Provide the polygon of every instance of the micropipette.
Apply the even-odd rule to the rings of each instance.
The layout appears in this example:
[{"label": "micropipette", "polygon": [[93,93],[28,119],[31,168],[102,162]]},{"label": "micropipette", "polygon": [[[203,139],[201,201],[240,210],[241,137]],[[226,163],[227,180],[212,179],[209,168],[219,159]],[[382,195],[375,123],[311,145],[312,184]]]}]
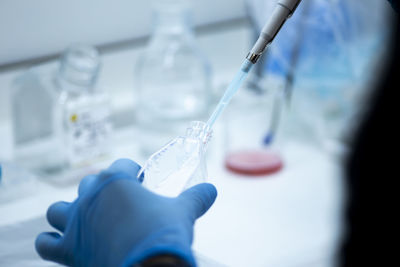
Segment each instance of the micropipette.
[{"label": "micropipette", "polygon": [[301,0],[279,0],[271,16],[263,28],[258,39],[253,47],[246,57],[237,74],[229,85],[217,106],[207,122],[208,126],[211,128],[217,119],[240,87],[253,65],[257,63],[258,60],[265,50],[267,46],[271,43],[285,22],[295,11]]}]

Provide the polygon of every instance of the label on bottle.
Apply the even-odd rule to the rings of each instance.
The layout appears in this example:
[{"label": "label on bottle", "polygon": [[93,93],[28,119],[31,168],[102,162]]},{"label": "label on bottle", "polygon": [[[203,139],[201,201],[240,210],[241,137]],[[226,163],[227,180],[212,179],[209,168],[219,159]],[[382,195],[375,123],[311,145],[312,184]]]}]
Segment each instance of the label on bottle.
[{"label": "label on bottle", "polygon": [[99,95],[95,96],[91,95],[69,101],[66,105],[65,115],[66,131],[66,139],[68,154],[68,160],[71,166],[80,166],[92,163],[94,161],[102,156],[105,156],[109,151],[109,140],[112,129],[110,118],[109,102],[105,95]]}]

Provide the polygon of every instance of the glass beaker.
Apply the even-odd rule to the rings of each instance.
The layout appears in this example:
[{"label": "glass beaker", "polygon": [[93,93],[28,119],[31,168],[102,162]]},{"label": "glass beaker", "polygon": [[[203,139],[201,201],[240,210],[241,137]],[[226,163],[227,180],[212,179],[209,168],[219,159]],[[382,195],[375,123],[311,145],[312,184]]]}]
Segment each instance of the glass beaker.
[{"label": "glass beaker", "polygon": [[[281,131],[282,125],[282,112],[286,109],[282,93],[282,85],[279,83],[274,84],[273,81],[268,81],[268,87],[259,82],[256,88],[247,85],[239,90],[236,97],[228,108],[224,117],[225,139],[225,167],[229,170],[236,173],[246,175],[263,175],[275,173],[281,169],[283,165],[280,150],[281,143],[276,140],[282,135],[277,133]],[[259,88],[268,88],[260,92]]]},{"label": "glass beaker", "polygon": [[205,158],[205,154],[212,132],[206,123],[199,121],[193,121],[187,129],[185,135],[177,137],[168,143],[150,157],[145,164],[137,176],[144,175],[143,180],[143,185],[156,193],[171,197],[176,196],[184,190],[192,186],[206,181],[207,177],[207,171]]},{"label": "glass beaker", "polygon": [[211,92],[210,83],[210,67],[206,59],[197,46],[190,20],[190,9],[187,1],[177,0],[170,0],[166,1],[156,0],[153,4],[155,16],[153,34],[146,50],[141,56],[137,62],[135,70],[137,84],[136,88],[138,100],[138,105],[136,113],[137,122],[140,129],[140,140],[142,153],[147,156],[169,140],[184,130],[187,124],[191,121],[201,119],[206,115]]}]

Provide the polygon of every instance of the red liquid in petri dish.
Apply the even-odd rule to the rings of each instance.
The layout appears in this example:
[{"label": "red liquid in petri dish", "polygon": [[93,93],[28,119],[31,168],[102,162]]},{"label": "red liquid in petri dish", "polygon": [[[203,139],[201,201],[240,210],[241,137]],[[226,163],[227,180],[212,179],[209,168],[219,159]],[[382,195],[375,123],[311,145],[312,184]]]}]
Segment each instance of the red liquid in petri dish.
[{"label": "red liquid in petri dish", "polygon": [[249,150],[245,151],[241,151],[233,152],[227,155],[225,159],[225,165],[227,169],[235,173],[254,176],[259,175],[263,175],[272,174],[277,172],[282,169],[283,163],[281,157],[277,153],[270,151],[258,150],[252,151]]}]

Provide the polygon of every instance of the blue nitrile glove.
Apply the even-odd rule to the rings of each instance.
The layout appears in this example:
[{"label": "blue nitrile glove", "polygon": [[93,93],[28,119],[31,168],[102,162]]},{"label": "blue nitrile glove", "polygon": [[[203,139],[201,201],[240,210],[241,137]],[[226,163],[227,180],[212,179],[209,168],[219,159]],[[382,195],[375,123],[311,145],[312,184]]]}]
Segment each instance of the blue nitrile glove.
[{"label": "blue nitrile glove", "polygon": [[80,184],[78,198],[72,203],[58,202],[49,207],[47,217],[49,223],[63,234],[54,233],[41,233],[36,240],[36,249],[42,258],[71,266],[130,266],[156,255],[174,255],[184,260],[191,265],[196,266],[191,250],[194,221],[208,210],[215,200],[217,193],[215,187],[210,184],[199,184],[187,190],[175,198],[168,198],[153,193],[144,188],[135,177],[141,167],[130,160],[122,159],[115,162],[106,170],[97,175],[85,177]]}]

